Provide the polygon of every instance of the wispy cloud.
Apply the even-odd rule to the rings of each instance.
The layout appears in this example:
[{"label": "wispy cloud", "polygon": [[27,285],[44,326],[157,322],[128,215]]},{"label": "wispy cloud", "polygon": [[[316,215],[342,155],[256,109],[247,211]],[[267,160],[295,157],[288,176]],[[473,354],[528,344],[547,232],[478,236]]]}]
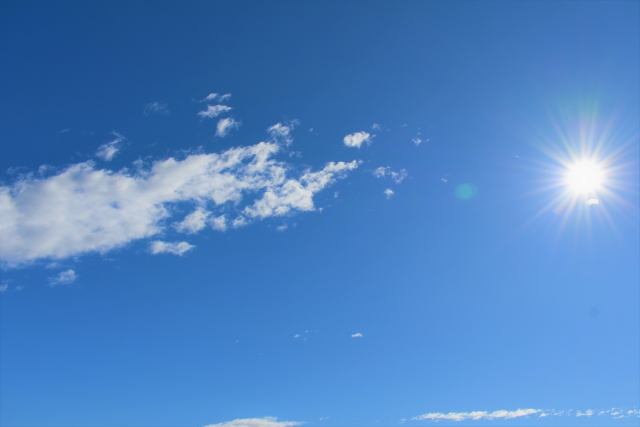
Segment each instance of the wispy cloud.
[{"label": "wispy cloud", "polygon": [[364,336],[360,333],[354,333],[356,334],[352,334],[351,337],[352,338],[361,338]]},{"label": "wispy cloud", "polygon": [[168,107],[168,105],[157,102],[152,102],[147,104],[146,104],[143,110],[143,114],[147,116],[154,114],[166,115],[169,114]]},{"label": "wispy cloud", "polygon": [[1,284],[0,285],[0,293],[7,291],[9,286],[8,285],[7,283],[3,283]]},{"label": "wispy cloud", "polygon": [[[433,421],[458,421],[473,420],[502,420],[534,416],[541,418],[552,417],[573,417],[573,410],[548,410],[528,408],[529,409],[519,409],[511,411],[503,410],[499,410],[492,412],[483,411],[442,413],[438,412],[429,413],[411,418],[411,420],[418,421],[424,420]],[[599,411],[597,416],[610,416],[614,418],[640,417],[640,410],[634,408],[630,410],[612,408],[608,410]],[[575,411],[575,417],[589,417],[594,416],[596,412],[590,408],[584,411]]]},{"label": "wispy cloud", "polygon": [[381,129],[380,125],[376,123],[374,123],[371,128],[372,130],[376,131],[380,131]]},{"label": "wispy cloud", "polygon": [[423,141],[422,139],[418,137],[414,137],[412,140],[413,143],[417,146],[419,146]]},{"label": "wispy cloud", "polygon": [[116,137],[113,140],[100,146],[99,147],[96,153],[96,156],[106,161],[111,161],[120,150],[119,144],[126,139],[124,136],[117,132],[113,131],[112,134]]},{"label": "wispy cloud", "polygon": [[524,417],[541,413],[541,409],[518,409],[514,411],[499,410],[492,412],[483,411],[465,412],[434,413],[428,413],[412,418],[412,420],[430,420],[434,421],[445,420],[453,421],[476,420],[514,419],[515,418]]},{"label": "wispy cloud", "polygon": [[239,121],[237,121],[232,118],[224,118],[219,120],[217,124],[216,135],[218,137],[225,137],[233,129],[238,129],[242,123]]},{"label": "wispy cloud", "polygon": [[387,189],[383,192],[385,196],[389,199],[394,195],[394,191],[390,189]]},{"label": "wispy cloud", "polygon": [[[314,195],[358,167],[358,161],[329,163],[317,171],[308,170],[291,176],[295,169],[288,163],[273,158],[282,148],[276,143],[262,142],[255,145],[229,149],[219,153],[189,155],[182,160],[171,158],[154,162],[149,167],[127,168],[117,171],[96,168],[93,162],[76,163],[52,176],[36,178],[32,175],[18,177],[12,185],[0,185],[0,261],[11,267],[40,259],[63,259],[89,252],[104,253],[138,239],[150,238],[166,231],[166,224],[175,224],[173,205],[180,203],[195,204],[215,216],[210,225],[223,232],[229,224],[239,227],[267,217],[288,215],[298,211],[314,211]],[[200,213],[192,217],[179,219],[183,231],[191,231],[200,227]],[[232,217],[227,220],[221,211]]]},{"label": "wispy cloud", "polygon": [[400,169],[400,171],[394,171],[389,167],[379,167],[373,171],[374,177],[381,178],[387,176],[391,177],[395,182],[399,184],[406,178],[408,174],[406,169]]},{"label": "wispy cloud", "polygon": [[293,140],[291,133],[295,126],[299,125],[299,121],[295,120],[284,123],[277,123],[267,129],[271,139],[273,142],[282,143],[289,147],[292,144]]},{"label": "wispy cloud", "polygon": [[230,111],[233,108],[225,105],[208,105],[206,110],[197,113],[200,117],[205,118],[214,118],[218,116],[223,113]]},{"label": "wispy cloud", "polygon": [[180,256],[196,247],[184,241],[178,242],[166,242],[157,240],[149,243],[149,251],[153,254],[172,254]]},{"label": "wispy cloud", "polygon": [[74,270],[70,269],[65,271],[61,272],[56,276],[49,278],[49,286],[64,285],[73,283],[78,277]]},{"label": "wispy cloud", "polygon": [[595,205],[599,205],[599,200],[594,198],[590,198],[584,203],[588,206]]},{"label": "wispy cloud", "polygon": [[211,218],[210,223],[213,229],[216,230],[223,232],[227,230],[228,226],[227,225],[227,219],[225,215],[220,215],[222,216]]},{"label": "wispy cloud", "polygon": [[174,224],[178,231],[185,232],[191,234],[195,233],[201,230],[206,227],[207,220],[211,213],[201,208],[198,208],[192,213],[186,216],[182,222]]},{"label": "wispy cloud", "polygon": [[275,417],[265,417],[263,418],[252,418],[238,419],[231,421],[224,422],[216,424],[211,424],[204,427],[292,427],[304,424],[302,422],[292,421],[280,421]]},{"label": "wispy cloud", "polygon": [[219,102],[223,102],[231,97],[231,94],[228,94],[220,95],[217,93],[210,93],[210,94],[200,101],[201,102],[213,102],[217,101]]},{"label": "wispy cloud", "polygon": [[343,139],[344,144],[349,147],[355,147],[360,148],[363,143],[371,144],[373,136],[376,136],[363,131],[362,131],[347,135]]}]

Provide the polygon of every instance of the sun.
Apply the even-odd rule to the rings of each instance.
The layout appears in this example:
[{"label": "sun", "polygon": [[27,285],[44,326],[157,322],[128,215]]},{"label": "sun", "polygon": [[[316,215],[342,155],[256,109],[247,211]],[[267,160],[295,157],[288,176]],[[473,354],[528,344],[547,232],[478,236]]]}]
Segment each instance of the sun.
[{"label": "sun", "polygon": [[566,184],[574,194],[583,195],[588,195],[596,193],[602,188],[604,179],[604,169],[596,161],[588,159],[583,159],[575,162],[567,167],[566,176]]}]

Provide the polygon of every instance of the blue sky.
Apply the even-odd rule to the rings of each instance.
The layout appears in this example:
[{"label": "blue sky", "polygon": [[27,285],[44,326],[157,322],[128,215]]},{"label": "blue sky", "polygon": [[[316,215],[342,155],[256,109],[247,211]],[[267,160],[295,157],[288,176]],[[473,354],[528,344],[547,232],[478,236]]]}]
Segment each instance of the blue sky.
[{"label": "blue sky", "polygon": [[0,424],[8,426],[191,426],[246,427],[422,425],[637,425],[640,415],[640,229],[639,224],[640,6],[639,2],[275,2],[3,2],[0,6],[1,91],[0,222]]}]

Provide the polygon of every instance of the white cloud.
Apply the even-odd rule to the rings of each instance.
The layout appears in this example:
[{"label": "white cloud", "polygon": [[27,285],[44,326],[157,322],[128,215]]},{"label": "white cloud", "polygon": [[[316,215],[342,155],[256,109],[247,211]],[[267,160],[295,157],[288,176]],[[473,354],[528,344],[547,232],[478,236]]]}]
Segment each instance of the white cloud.
[{"label": "white cloud", "polygon": [[281,225],[276,227],[276,231],[282,232],[287,230],[288,229],[288,225]]},{"label": "white cloud", "polygon": [[463,412],[435,413],[428,413],[412,418],[412,420],[428,420],[437,421],[444,420],[453,421],[478,420],[511,419],[533,415],[543,412],[539,409],[520,409],[513,411],[500,410],[489,413],[485,411]]},{"label": "white cloud", "polygon": [[356,334],[352,334],[351,337],[352,338],[361,338],[364,336],[360,333],[354,333]]},{"label": "white cloud", "polygon": [[272,141],[274,142],[283,143],[287,146],[292,145],[293,139],[290,133],[299,122],[297,120],[293,120],[285,124],[277,123],[266,130],[270,135]]},{"label": "white cloud", "polygon": [[169,114],[168,108],[168,105],[157,102],[152,102],[144,106],[143,114],[147,116],[154,114],[158,114],[165,115]]},{"label": "white cloud", "polygon": [[394,191],[390,189],[387,189],[383,192],[387,198],[388,199],[389,199],[394,195]]},{"label": "white cloud", "polygon": [[77,275],[74,270],[70,269],[59,273],[57,276],[49,278],[49,286],[54,286],[62,284],[71,284],[77,279]]},{"label": "white cloud", "polygon": [[224,118],[219,120],[217,125],[216,136],[220,137],[224,137],[233,129],[238,129],[242,123],[239,121],[237,121],[232,118]]},{"label": "white cloud", "polygon": [[377,131],[381,130],[381,128],[379,124],[375,123],[372,126],[372,130]]},{"label": "white cloud", "polygon": [[262,418],[254,418],[238,419],[231,421],[224,422],[216,424],[211,424],[204,427],[292,427],[297,426],[303,424],[302,422],[290,421],[278,421],[276,417],[266,417]]},{"label": "white cloud", "polygon": [[220,95],[216,93],[211,93],[208,95],[202,100],[199,102],[209,102],[218,101],[222,102],[230,98],[232,94],[228,94]]},{"label": "white cloud", "polygon": [[206,226],[206,222],[211,213],[201,208],[198,208],[192,213],[186,216],[182,222],[176,224],[176,228],[178,231],[185,232],[191,234],[198,232]]},{"label": "white cloud", "polygon": [[[18,177],[12,185],[0,185],[0,261],[7,266],[16,266],[40,259],[58,260],[91,252],[105,253],[134,241],[159,235],[167,229],[166,225],[174,223],[172,206],[179,203],[195,204],[213,213],[217,208],[237,215],[230,220],[233,227],[240,227],[258,219],[291,214],[297,211],[315,211],[313,200],[315,194],[358,167],[358,161],[332,163],[315,172],[307,170],[297,177],[288,176],[293,168],[287,162],[277,161],[272,157],[282,148],[276,143],[262,142],[255,145],[229,149],[220,153],[192,154],[182,160],[171,158],[154,162],[150,167],[116,171],[97,168],[92,161],[74,164],[54,175],[39,178],[29,175]],[[227,220],[218,218],[211,227],[221,230],[227,227]]]},{"label": "white cloud", "polygon": [[218,116],[223,113],[230,111],[233,108],[225,105],[208,105],[207,110],[196,113],[203,118],[214,118]]},{"label": "white cloud", "polygon": [[149,249],[152,254],[161,254],[166,253],[180,256],[196,247],[184,241],[171,243],[158,240],[149,243]]},{"label": "white cloud", "polygon": [[121,142],[125,140],[124,136],[114,131],[112,133],[116,138],[107,143],[100,146],[96,152],[96,156],[106,161],[111,161],[118,152],[120,150],[119,145]]},{"label": "white cloud", "polygon": [[256,201],[253,205],[246,207],[243,212],[244,216],[250,218],[262,218],[285,215],[294,210],[309,211],[314,210],[313,195],[334,182],[336,178],[341,177],[347,172],[358,167],[358,161],[353,161],[349,163],[340,162],[336,163],[330,162],[321,170],[317,172],[306,171],[299,180],[291,179],[285,181],[279,186],[267,189],[260,200]]},{"label": "white cloud", "polygon": [[373,171],[374,177],[381,178],[386,176],[390,176],[395,182],[399,184],[406,178],[408,174],[406,169],[402,169],[398,172],[394,171],[389,167],[379,167]]},{"label": "white cloud", "polygon": [[358,132],[352,134],[346,135],[343,140],[344,144],[349,147],[355,147],[360,148],[363,142],[371,144],[373,136],[366,132],[362,131]]},{"label": "white cloud", "polygon": [[4,292],[8,290],[8,284],[4,283],[6,284],[0,284],[0,292]]},{"label": "white cloud", "polygon": [[217,230],[223,232],[227,230],[227,219],[225,215],[220,215],[222,216],[212,218],[210,221],[211,227],[215,230]]},{"label": "white cloud", "polygon": [[595,205],[599,205],[599,200],[594,198],[590,198],[584,203],[588,206]]},{"label": "white cloud", "polygon": [[[541,418],[552,417],[572,417],[573,410],[535,409],[520,409],[513,411],[500,410],[492,412],[481,411],[465,412],[435,413],[429,413],[412,418],[415,421],[423,420],[438,421],[442,420],[451,421],[480,420],[512,419],[521,417],[536,416]],[[640,417],[640,410],[635,408],[628,410],[613,408],[609,410],[602,410],[598,412],[597,416],[609,416],[615,419],[631,417],[636,416]],[[593,416],[596,412],[590,408],[583,412],[578,409],[575,413],[576,418],[585,416],[589,417]]]},{"label": "white cloud", "polygon": [[417,137],[416,137],[412,139],[412,142],[417,146],[419,146],[421,142],[423,142],[421,138]]},{"label": "white cloud", "polygon": [[296,334],[295,336],[294,334],[294,338],[296,338],[296,339],[302,336],[300,334]]}]

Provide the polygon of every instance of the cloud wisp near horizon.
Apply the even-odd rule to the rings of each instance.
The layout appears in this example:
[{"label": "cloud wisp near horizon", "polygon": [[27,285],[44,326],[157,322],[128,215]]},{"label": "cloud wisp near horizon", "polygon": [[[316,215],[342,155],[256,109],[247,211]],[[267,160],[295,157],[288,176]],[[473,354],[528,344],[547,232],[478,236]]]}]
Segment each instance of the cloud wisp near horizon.
[{"label": "cloud wisp near horizon", "polygon": [[442,412],[433,412],[413,417],[409,420],[414,421],[451,421],[455,422],[468,421],[481,421],[506,420],[534,416],[538,418],[555,417],[582,417],[603,416],[608,416],[614,419],[619,419],[632,417],[636,417],[640,418],[640,410],[634,407],[633,409],[628,409],[614,408],[596,411],[591,409],[583,410],[565,410],[522,408],[514,410],[497,410],[492,412],[484,411],[458,412],[440,413]]}]

